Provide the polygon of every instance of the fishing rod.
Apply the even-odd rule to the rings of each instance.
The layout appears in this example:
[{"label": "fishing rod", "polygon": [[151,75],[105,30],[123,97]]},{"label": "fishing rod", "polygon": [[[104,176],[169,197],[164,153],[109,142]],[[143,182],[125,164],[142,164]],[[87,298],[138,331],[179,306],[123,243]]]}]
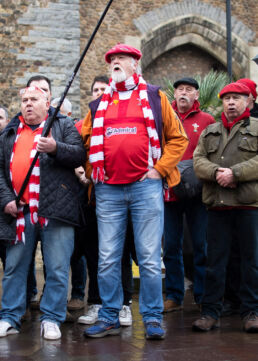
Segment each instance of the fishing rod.
[{"label": "fishing rod", "polygon": [[[111,5],[114,0],[109,0],[109,1],[100,18],[87,44],[82,54],[81,55],[79,60],[75,67],[73,72],[68,81],[64,91],[53,114],[49,119],[45,128],[42,133],[42,137],[47,137],[49,133],[53,123],[57,115],[68,92],[77,73],[86,54],[103,20]],[[20,190],[16,198],[16,204],[18,205],[27,186],[33,169],[39,156],[40,152],[37,151],[33,159],[29,169],[24,180]]]}]

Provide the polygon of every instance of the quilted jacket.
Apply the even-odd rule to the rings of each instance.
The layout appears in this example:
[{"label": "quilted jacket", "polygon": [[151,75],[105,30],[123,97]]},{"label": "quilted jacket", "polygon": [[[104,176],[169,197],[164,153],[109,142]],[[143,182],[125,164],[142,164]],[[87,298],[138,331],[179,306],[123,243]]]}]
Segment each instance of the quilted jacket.
[{"label": "quilted jacket", "polygon": [[[57,151],[55,156],[45,153],[41,153],[39,157],[40,161],[40,187],[39,210],[39,215],[46,218],[58,220],[73,225],[78,225],[80,221],[80,214],[79,197],[80,185],[74,173],[75,168],[85,163],[85,150],[80,136],[71,119],[58,113],[57,117],[52,126],[52,135],[56,141],[57,145]],[[18,126],[20,113],[13,118],[9,124],[1,134],[0,139],[0,240],[6,240],[11,241],[15,239],[15,218],[5,215],[3,211],[6,204],[15,199],[15,195],[12,186],[10,178],[10,158]],[[49,110],[49,116],[54,112],[52,106]]]}]

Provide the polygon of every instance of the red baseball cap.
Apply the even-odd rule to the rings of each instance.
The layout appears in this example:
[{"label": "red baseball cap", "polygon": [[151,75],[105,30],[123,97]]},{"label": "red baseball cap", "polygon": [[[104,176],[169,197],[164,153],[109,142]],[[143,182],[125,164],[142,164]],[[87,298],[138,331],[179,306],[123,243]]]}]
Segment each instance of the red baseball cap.
[{"label": "red baseball cap", "polygon": [[221,90],[219,94],[219,98],[222,98],[225,94],[230,93],[237,93],[245,95],[249,95],[250,93],[250,89],[245,85],[239,82],[235,82],[227,85]]},{"label": "red baseball cap", "polygon": [[242,78],[238,80],[237,79],[237,84],[238,82],[243,84],[247,86],[249,89],[255,100],[257,98],[257,94],[256,90],[257,84],[255,82],[248,78]]},{"label": "red baseball cap", "polygon": [[118,43],[108,51],[105,55],[105,60],[108,64],[109,63],[111,62],[110,57],[114,54],[123,53],[121,54],[129,55],[137,59],[138,60],[141,58],[142,54],[139,50],[131,46],[124,44]]}]

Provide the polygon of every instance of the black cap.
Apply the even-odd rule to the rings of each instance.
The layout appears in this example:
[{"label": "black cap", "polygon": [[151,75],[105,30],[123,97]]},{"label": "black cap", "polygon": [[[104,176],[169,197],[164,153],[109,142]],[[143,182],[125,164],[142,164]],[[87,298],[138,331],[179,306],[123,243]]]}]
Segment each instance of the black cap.
[{"label": "black cap", "polygon": [[174,82],[173,86],[175,87],[173,88],[177,88],[180,84],[186,84],[190,85],[194,87],[198,90],[199,89],[199,85],[198,82],[194,79],[189,77],[185,77],[183,78],[182,78]]},{"label": "black cap", "polygon": [[256,55],[252,60],[258,65],[258,55]]}]

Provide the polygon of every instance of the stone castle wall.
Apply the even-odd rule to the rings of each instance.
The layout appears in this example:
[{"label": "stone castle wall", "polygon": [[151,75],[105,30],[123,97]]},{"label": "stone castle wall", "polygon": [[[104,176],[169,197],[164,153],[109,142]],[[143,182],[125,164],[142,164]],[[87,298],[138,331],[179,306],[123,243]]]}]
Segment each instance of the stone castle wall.
[{"label": "stone castle wall", "polygon": [[[87,111],[90,98],[90,86],[94,76],[109,72],[102,55],[117,42],[126,42],[139,47],[144,53],[142,64],[146,80],[162,85],[164,76],[173,79],[179,75],[196,73],[204,74],[213,66],[224,69],[226,64],[225,49],[225,0],[158,0],[154,1],[144,0],[129,1],[125,0],[114,0],[85,59],[68,95],[73,104],[73,116],[83,117]],[[25,85],[30,76],[39,73],[49,76],[52,81],[54,98],[62,93],[75,65],[102,13],[107,2],[102,0],[15,0],[0,0],[0,103],[8,107],[11,117],[19,110],[18,89]],[[256,0],[232,1],[232,20],[234,55],[234,71],[236,76],[255,76],[255,64],[251,69],[249,62],[251,55],[258,51],[258,21]]]}]

